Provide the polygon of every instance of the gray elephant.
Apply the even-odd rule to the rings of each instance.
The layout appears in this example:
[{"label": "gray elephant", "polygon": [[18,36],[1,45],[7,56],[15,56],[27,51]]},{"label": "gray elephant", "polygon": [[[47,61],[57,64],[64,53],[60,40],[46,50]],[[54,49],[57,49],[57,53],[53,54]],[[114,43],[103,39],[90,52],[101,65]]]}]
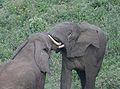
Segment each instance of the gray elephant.
[{"label": "gray elephant", "polygon": [[61,79],[61,84],[60,89],[70,89],[71,85],[71,74],[73,69],[76,70],[77,73],[81,81],[81,83],[82,89],[94,89],[95,87],[95,83],[96,77],[100,69],[103,59],[105,53],[106,43],[106,38],[102,30],[98,27],[93,25],[86,22],[82,22],[81,24],[78,24],[70,22],[66,22],[58,24],[49,32],[49,33],[54,40],[55,38],[55,40],[63,43],[64,44],[64,48],[56,50],[59,52],[59,50],[62,54],[62,62]]},{"label": "gray elephant", "polygon": [[47,72],[48,74],[49,70],[48,60],[50,56],[51,50],[56,50],[54,49],[64,47],[61,43],[57,43],[55,40],[51,39],[47,33],[37,33],[29,36],[27,40],[22,43],[20,47],[18,47],[18,48],[14,54],[13,53],[12,59],[14,59],[0,65],[0,89],[44,89],[44,86],[46,74]]}]

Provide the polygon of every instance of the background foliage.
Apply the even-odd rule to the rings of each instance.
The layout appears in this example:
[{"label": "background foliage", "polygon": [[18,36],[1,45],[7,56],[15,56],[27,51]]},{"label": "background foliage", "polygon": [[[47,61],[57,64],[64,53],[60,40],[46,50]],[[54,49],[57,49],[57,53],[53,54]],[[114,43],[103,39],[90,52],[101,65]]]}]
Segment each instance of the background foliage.
[{"label": "background foliage", "polygon": [[[59,22],[68,21],[79,23],[82,21],[86,21],[92,24],[94,24],[100,27],[104,31],[107,36],[108,41],[107,46],[106,53],[101,70],[97,78],[96,85],[96,89],[120,89],[120,0],[0,0],[0,61],[2,62],[9,59],[13,52],[18,46],[29,34],[37,32],[46,31],[50,30],[50,28],[54,25]],[[50,61],[51,74],[47,75],[46,86],[45,84],[45,89],[59,89],[60,79],[61,58],[60,54],[53,53],[53,54]],[[73,70],[73,74],[72,78],[73,82],[72,85],[72,89],[79,89],[80,86],[77,74]]]}]

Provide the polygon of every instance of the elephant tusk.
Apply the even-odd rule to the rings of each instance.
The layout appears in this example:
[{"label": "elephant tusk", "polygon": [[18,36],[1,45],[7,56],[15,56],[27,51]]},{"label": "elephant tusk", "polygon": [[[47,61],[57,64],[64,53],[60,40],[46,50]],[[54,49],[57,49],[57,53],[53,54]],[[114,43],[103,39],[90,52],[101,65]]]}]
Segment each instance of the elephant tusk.
[{"label": "elephant tusk", "polygon": [[58,48],[63,48],[64,47],[64,43],[63,45],[58,46]]},{"label": "elephant tusk", "polygon": [[55,40],[54,39],[52,36],[48,35],[48,36],[53,42],[55,44],[58,46],[63,46],[61,44],[63,43],[59,42],[58,42]]}]

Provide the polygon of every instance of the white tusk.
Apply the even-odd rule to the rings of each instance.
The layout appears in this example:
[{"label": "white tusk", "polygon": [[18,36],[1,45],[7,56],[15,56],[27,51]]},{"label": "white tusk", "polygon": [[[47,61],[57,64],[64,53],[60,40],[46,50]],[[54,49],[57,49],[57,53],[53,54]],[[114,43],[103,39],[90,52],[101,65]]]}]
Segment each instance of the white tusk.
[{"label": "white tusk", "polygon": [[57,48],[63,48],[64,47],[64,43],[63,45],[61,45]]},{"label": "white tusk", "polygon": [[49,37],[53,42],[54,43],[58,46],[61,46],[59,45],[63,46],[61,45],[63,43],[59,42],[58,42],[53,39],[53,37],[52,37],[49,35],[48,34]]}]

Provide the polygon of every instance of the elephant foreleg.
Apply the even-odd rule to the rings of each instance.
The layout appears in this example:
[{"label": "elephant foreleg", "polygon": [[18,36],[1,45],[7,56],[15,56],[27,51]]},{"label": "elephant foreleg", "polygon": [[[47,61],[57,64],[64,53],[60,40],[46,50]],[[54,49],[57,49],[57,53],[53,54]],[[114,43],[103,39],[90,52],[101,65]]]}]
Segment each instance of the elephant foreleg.
[{"label": "elephant foreleg", "polygon": [[40,77],[37,83],[37,89],[44,89],[45,82],[46,74],[47,73],[40,73]]},{"label": "elephant foreleg", "polygon": [[85,58],[84,61],[85,59],[84,63],[85,61],[85,67],[86,81],[85,89],[95,89],[95,83],[96,77],[98,73],[98,71],[100,67],[101,66],[96,65],[98,64],[97,61],[98,60],[97,57],[97,49],[96,51],[95,47],[91,46],[89,46],[86,51],[84,58]]},{"label": "elephant foreleg", "polygon": [[95,80],[96,76],[86,75],[86,84],[84,89],[95,89],[95,82],[96,78]]},{"label": "elephant foreleg", "polygon": [[82,89],[86,88],[85,87],[86,81],[85,71],[76,70],[81,82]]},{"label": "elephant foreleg", "polygon": [[61,76],[61,82],[60,89],[70,89],[71,85],[71,75],[72,71],[68,69],[67,68],[65,64],[66,63],[62,63],[62,67]]}]

